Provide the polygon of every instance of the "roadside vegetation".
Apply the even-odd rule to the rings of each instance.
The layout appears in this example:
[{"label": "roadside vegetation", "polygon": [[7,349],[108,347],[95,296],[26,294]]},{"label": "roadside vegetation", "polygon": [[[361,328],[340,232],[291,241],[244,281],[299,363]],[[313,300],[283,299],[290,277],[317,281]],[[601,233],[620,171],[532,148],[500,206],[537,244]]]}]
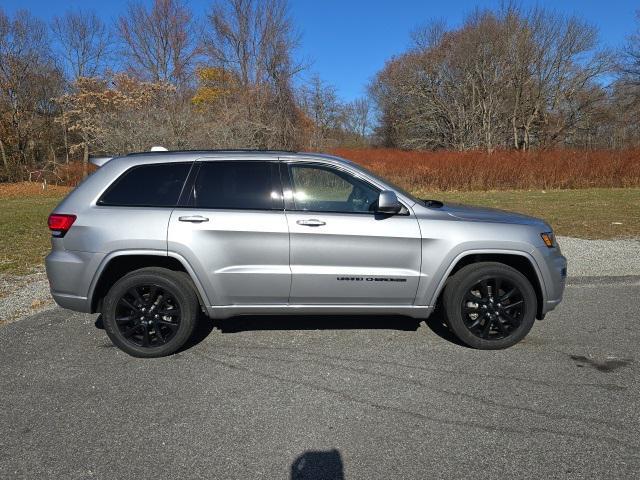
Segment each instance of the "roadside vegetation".
[{"label": "roadside vegetation", "polygon": [[[154,144],[176,149],[244,148],[324,151],[341,147],[384,147],[409,150],[445,151],[432,156],[416,152],[419,162],[410,161],[410,153],[397,156],[400,163],[416,170],[412,188],[564,188],[636,185],[637,162],[632,161],[640,145],[640,31],[629,33],[626,43],[617,51],[605,48],[598,38],[597,27],[580,18],[540,7],[525,8],[509,2],[498,8],[472,10],[459,25],[436,22],[416,25],[406,50],[389,59],[366,87],[364,96],[347,101],[339,97],[338,88],[325,82],[303,59],[304,34],[289,13],[288,0],[210,0],[204,8],[195,8],[184,0],[157,0],[127,3],[114,18],[103,18],[90,10],[66,10],[47,23],[27,10],[0,12],[0,181],[46,180],[50,183],[72,183],[87,173],[88,155],[110,155],[147,150]],[[432,164],[437,166],[440,179],[430,177]],[[492,172],[478,165],[484,162],[497,168]],[[81,161],[82,168],[68,166]]]},{"label": "roadside vegetation", "polygon": [[640,187],[640,150],[602,151],[551,150],[529,151],[502,150],[489,153],[485,151],[408,151],[396,149],[342,149],[331,150],[334,154],[354,161],[409,190],[458,191],[535,189],[574,189],[598,187]]}]

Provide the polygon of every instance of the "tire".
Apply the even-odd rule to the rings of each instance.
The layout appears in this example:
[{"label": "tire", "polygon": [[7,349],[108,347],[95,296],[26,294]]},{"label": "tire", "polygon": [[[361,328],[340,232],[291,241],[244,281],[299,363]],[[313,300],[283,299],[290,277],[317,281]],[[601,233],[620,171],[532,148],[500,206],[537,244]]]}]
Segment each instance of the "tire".
[{"label": "tire", "polygon": [[103,305],[103,320],[106,333],[115,346],[132,356],[150,358],[166,356],[175,352],[184,345],[193,333],[199,314],[199,303],[195,292],[183,274],[162,268],[150,267],[133,271],[124,276],[113,285],[106,296]]},{"label": "tire", "polygon": [[448,280],[444,291],[443,302],[448,325],[455,335],[464,343],[473,348],[487,350],[508,348],[522,340],[528,333],[534,324],[537,308],[537,298],[533,287],[528,279],[517,270],[504,264],[495,262],[481,262],[464,266]]}]

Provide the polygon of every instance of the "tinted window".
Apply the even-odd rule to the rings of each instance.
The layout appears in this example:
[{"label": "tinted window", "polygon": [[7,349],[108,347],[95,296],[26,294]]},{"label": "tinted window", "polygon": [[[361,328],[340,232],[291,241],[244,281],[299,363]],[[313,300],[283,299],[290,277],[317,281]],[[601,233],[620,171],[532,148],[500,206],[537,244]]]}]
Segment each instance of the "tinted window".
[{"label": "tinted window", "polygon": [[97,203],[103,205],[128,206],[143,206],[172,207],[176,205],[182,188],[192,163],[170,163],[168,164],[153,164],[134,167],[123,174],[107,191]]},{"label": "tinted window", "polygon": [[379,190],[365,182],[342,171],[317,165],[301,164],[289,164],[293,193],[293,199],[297,210],[322,211],[353,213],[362,213],[374,211],[378,196]]},{"label": "tinted window", "polygon": [[[279,193],[279,184],[277,177],[277,164],[268,162],[250,161],[214,161],[202,163],[195,183],[192,201],[193,206],[203,208],[234,209],[282,209],[282,199]],[[277,190],[273,187],[278,185]]]}]

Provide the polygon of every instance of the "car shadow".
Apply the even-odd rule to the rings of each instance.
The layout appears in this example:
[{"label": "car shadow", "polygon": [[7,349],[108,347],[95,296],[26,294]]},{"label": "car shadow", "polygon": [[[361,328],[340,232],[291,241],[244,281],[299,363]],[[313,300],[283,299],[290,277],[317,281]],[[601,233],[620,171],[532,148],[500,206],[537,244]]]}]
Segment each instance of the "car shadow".
[{"label": "car shadow", "polygon": [[[445,340],[459,346],[466,347],[451,331],[446,324],[441,309],[436,309],[426,321],[405,316],[393,315],[256,315],[239,316],[222,319],[212,319],[201,313],[193,333],[189,339],[177,352],[181,352],[190,349],[205,340],[216,327],[222,334],[230,334],[250,331],[319,330],[380,330],[417,331],[422,322],[435,334]],[[95,322],[96,328],[103,329],[102,319],[99,315]]]},{"label": "car shadow", "polygon": [[456,335],[452,332],[446,322],[443,310],[437,307],[435,311],[425,321],[426,326],[434,333],[441,338],[460,347],[469,348],[467,345],[460,341]]},{"label": "car shadow", "polygon": [[214,320],[214,326],[224,333],[237,333],[247,331],[282,330],[353,330],[364,329],[368,330],[389,329],[404,331],[416,331],[420,325],[420,320],[408,317],[391,315],[380,316],[360,315],[248,315]]},{"label": "car shadow", "polygon": [[203,340],[215,328],[224,334],[230,334],[251,331],[268,331],[289,330],[293,331],[316,330],[380,330],[417,331],[423,323],[437,336],[456,345],[466,347],[451,331],[447,325],[441,309],[436,309],[428,319],[424,320],[398,315],[255,315],[239,316],[222,319],[211,319],[203,315],[193,337],[194,345]]}]

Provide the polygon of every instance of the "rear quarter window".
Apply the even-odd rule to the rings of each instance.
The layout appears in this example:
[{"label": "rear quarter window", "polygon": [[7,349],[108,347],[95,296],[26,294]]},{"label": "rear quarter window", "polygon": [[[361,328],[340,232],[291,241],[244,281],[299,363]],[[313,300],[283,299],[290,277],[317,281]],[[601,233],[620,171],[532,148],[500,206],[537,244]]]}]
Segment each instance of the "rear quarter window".
[{"label": "rear quarter window", "polygon": [[107,190],[98,201],[98,205],[119,206],[176,207],[182,189],[192,163],[182,163],[152,164],[133,167],[121,175]]}]

